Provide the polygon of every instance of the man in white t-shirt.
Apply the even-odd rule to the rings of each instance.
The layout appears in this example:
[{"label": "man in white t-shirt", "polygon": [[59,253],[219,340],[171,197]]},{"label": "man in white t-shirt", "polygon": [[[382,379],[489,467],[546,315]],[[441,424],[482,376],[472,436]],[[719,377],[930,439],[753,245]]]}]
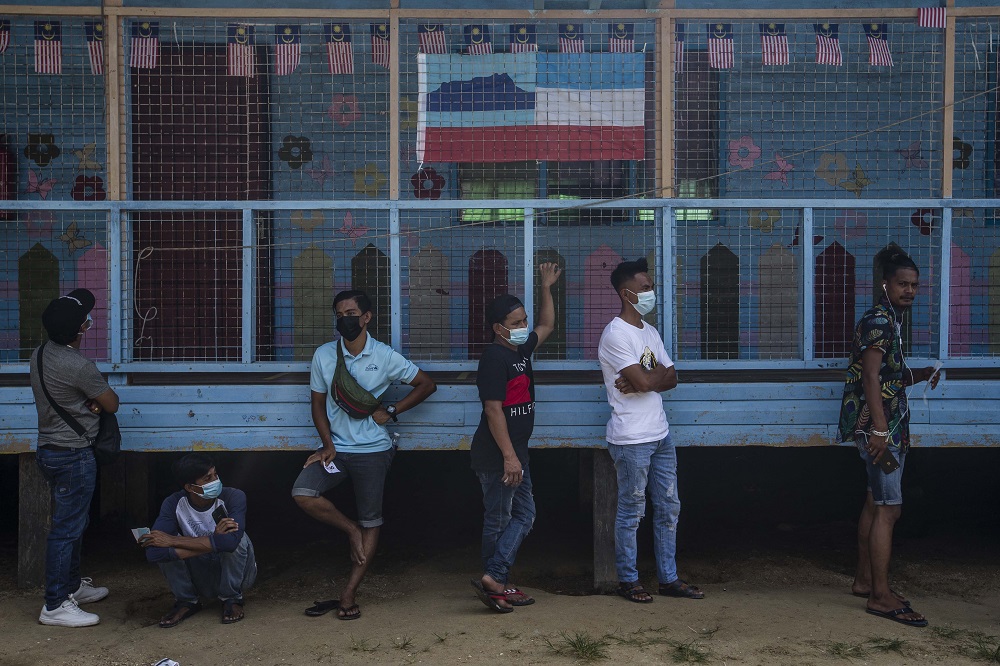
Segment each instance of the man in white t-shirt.
[{"label": "man in white t-shirt", "polygon": [[675,558],[676,534],[680,505],[676,485],[676,452],[671,439],[660,392],[675,388],[677,381],[675,369],[655,328],[641,319],[655,308],[656,298],[646,259],[620,263],[611,274],[611,282],[622,302],[620,314],[607,325],[600,340],[598,354],[612,415],[607,427],[608,448],[616,469],[618,486],[618,499],[615,530],[616,567],[619,583],[618,594],[633,602],[648,603],[654,599],[640,584],[636,563],[637,557],[636,534],[639,523],[645,514],[646,490],[650,491],[654,513],[654,543],[660,595],[698,599],[705,597],[702,591],[678,578]]}]

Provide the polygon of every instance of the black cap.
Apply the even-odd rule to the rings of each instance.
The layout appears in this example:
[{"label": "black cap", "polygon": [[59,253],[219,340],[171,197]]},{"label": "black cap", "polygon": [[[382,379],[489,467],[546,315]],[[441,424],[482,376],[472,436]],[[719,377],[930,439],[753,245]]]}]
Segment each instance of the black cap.
[{"label": "black cap", "polygon": [[92,292],[86,289],[76,289],[66,295],[51,301],[42,314],[42,323],[52,341],[61,344],[69,344],[75,340],[88,315],[92,310],[95,304],[95,298]]},{"label": "black cap", "polygon": [[491,326],[496,323],[501,323],[506,319],[507,315],[523,305],[522,301],[511,294],[506,293],[498,296],[487,306],[486,313],[487,325]]}]

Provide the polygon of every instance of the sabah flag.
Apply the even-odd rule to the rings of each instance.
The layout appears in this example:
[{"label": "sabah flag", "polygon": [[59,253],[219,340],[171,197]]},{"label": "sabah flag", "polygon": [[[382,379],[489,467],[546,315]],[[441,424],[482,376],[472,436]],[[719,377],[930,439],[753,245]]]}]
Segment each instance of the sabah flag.
[{"label": "sabah flag", "polygon": [[421,162],[474,162],[630,160],[644,159],[645,88],[644,53],[562,53],[532,52],[471,57],[459,55],[418,54],[418,116],[417,159]]}]

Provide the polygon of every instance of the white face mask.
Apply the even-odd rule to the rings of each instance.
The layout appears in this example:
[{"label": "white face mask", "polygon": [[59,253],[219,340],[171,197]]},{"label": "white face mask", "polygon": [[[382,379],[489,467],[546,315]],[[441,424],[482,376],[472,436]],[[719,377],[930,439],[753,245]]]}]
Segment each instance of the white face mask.
[{"label": "white face mask", "polygon": [[652,290],[638,293],[626,290],[636,295],[638,300],[633,306],[640,315],[640,316],[644,316],[653,310],[656,305],[656,298],[655,291]]}]

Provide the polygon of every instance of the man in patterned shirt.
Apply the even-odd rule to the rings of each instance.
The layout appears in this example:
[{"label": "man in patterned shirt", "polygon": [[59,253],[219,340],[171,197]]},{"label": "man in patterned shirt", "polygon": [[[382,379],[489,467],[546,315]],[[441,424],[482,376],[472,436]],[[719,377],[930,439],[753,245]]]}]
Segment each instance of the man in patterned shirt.
[{"label": "man in patterned shirt", "polygon": [[912,626],[922,627],[928,624],[923,615],[914,611],[904,597],[890,588],[888,578],[893,529],[901,513],[901,480],[909,439],[909,413],[905,388],[921,381],[930,381],[932,388],[936,386],[940,375],[931,367],[913,371],[906,365],[902,355],[900,327],[903,314],[913,303],[919,284],[919,272],[913,260],[898,248],[891,247],[880,252],[876,259],[882,267],[884,296],[877,305],[863,315],[856,327],[842,404],[839,427],[841,442],[854,441],[867,468],[868,490],[858,529],[858,565],[852,593],[868,599],[866,612]]}]

